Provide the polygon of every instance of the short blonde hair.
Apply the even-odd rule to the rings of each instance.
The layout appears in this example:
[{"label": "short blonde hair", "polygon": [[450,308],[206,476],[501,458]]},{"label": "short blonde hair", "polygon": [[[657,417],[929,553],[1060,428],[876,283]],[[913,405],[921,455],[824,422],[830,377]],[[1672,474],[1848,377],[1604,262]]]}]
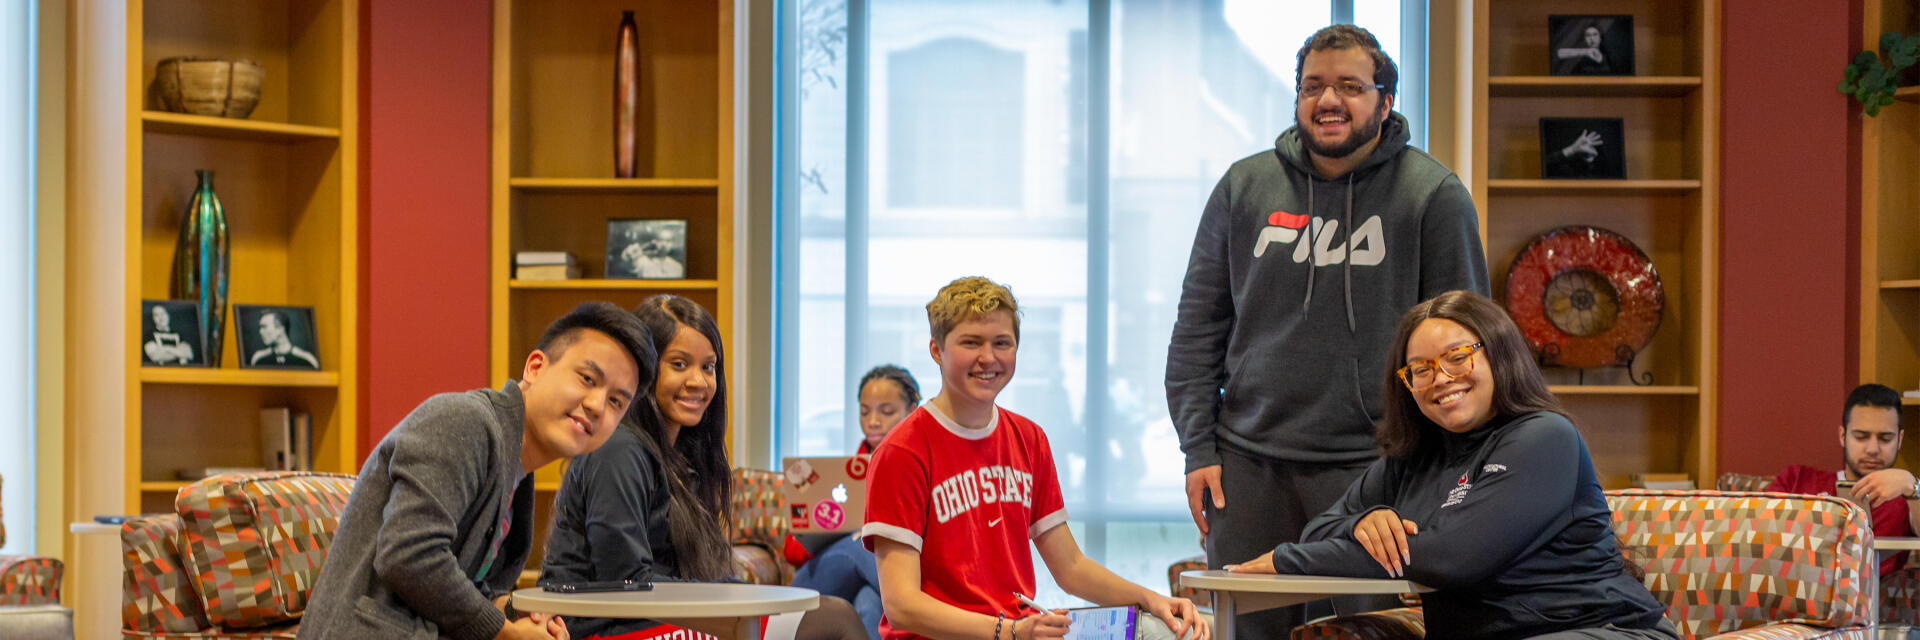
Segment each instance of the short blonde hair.
[{"label": "short blonde hair", "polygon": [[955,280],[944,286],[926,306],[932,338],[938,343],[944,344],[944,338],[959,324],[975,320],[993,312],[1003,310],[1010,313],[1016,342],[1020,335],[1020,315],[1017,303],[1010,289],[987,278],[978,276],[967,276]]}]

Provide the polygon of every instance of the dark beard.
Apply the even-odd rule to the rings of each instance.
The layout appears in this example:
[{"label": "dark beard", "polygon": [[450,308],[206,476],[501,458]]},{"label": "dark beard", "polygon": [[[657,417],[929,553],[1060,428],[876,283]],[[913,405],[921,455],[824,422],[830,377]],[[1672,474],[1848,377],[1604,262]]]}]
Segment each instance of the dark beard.
[{"label": "dark beard", "polygon": [[1296,114],[1296,126],[1300,128],[1304,144],[1311,153],[1326,158],[1344,158],[1356,152],[1362,147],[1378,138],[1387,110],[1379,109],[1373,118],[1350,131],[1348,138],[1344,142],[1330,146],[1322,146],[1311,133],[1312,122],[1302,121]]}]

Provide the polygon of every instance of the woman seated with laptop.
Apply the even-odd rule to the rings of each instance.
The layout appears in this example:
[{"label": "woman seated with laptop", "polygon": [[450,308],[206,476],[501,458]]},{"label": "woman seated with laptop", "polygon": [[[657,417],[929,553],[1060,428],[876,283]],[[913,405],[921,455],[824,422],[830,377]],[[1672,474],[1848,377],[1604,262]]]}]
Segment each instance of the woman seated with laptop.
[{"label": "woman seated with laptop", "polygon": [[1629,571],[1610,527],[1610,513],[1583,439],[1550,392],[1516,325],[1496,303],[1470,291],[1450,291],[1413,307],[1399,323],[1383,388],[1384,419],[1376,434],[1384,453],[1333,507],[1307,524],[1302,543],[1286,543],[1229,571],[1404,579],[1435,589],[1422,597],[1428,638],[1666,640],[1678,637],[1665,609]]},{"label": "woman seated with laptop", "polygon": [[[879,640],[878,626],[884,610],[879,592],[878,571],[874,555],[866,549],[858,536],[842,534],[830,539],[826,536],[810,545],[803,545],[797,536],[788,537],[786,555],[789,562],[798,566],[792,586],[807,588],[851,601],[873,639]],[[917,382],[907,370],[896,365],[887,364],[874,367],[861,378],[858,391],[859,421],[864,437],[858,449],[858,455],[871,455],[886,435],[919,405],[920,395]],[[806,547],[823,548],[815,555]]]},{"label": "woman seated with laptop", "polygon": [[[554,500],[554,524],[546,548],[541,583],[687,580],[713,582],[732,580],[728,501],[731,480],[724,442],[726,419],[724,360],[719,331],[711,315],[696,303],[675,295],[654,295],[633,311],[652,333],[659,360],[650,402],[636,402],[619,428],[598,451],[574,459]],[[822,596],[819,607],[799,620],[797,639],[861,639],[858,616],[844,599]],[[612,637],[657,626],[657,621],[573,618],[567,624],[575,638]],[[726,633],[727,629],[693,629],[712,634]]]}]

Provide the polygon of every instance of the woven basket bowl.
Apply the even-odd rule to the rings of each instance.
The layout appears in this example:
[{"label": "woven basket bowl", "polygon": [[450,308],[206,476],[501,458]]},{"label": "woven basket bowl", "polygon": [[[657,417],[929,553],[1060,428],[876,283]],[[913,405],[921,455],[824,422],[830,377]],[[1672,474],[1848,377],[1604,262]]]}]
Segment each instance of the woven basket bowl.
[{"label": "woven basket bowl", "polygon": [[172,112],[246,119],[258,103],[265,72],[263,67],[251,61],[188,57],[162,59],[156,68],[155,87],[161,107]]}]

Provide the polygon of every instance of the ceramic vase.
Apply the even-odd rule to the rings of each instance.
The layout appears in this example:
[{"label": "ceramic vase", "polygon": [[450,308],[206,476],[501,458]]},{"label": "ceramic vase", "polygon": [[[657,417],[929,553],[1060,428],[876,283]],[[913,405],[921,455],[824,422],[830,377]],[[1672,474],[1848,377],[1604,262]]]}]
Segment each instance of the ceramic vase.
[{"label": "ceramic vase", "polygon": [[170,291],[171,298],[197,301],[201,320],[202,343],[206,353],[205,361],[208,366],[219,367],[222,356],[222,342],[226,312],[228,305],[230,250],[227,222],[222,206],[213,188],[213,170],[196,170],[198,184],[183,218],[176,246]]},{"label": "ceramic vase", "polygon": [[638,160],[638,136],[639,72],[637,28],[632,11],[624,11],[618,31],[615,62],[614,121],[614,159],[616,178],[637,178]]}]

